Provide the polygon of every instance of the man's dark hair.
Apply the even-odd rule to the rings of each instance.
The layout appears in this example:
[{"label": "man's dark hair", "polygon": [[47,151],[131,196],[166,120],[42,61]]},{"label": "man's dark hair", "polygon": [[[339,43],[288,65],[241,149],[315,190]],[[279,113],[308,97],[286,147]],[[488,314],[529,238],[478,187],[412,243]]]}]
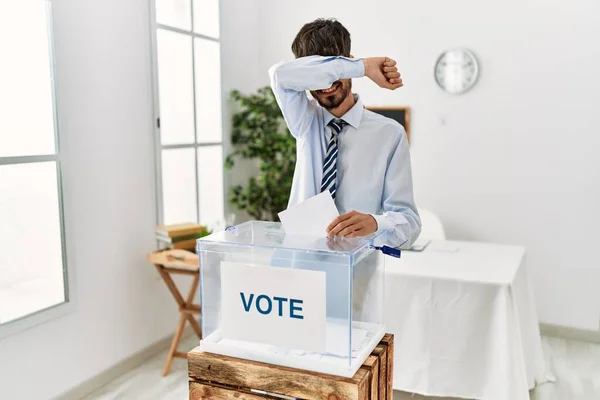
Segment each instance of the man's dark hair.
[{"label": "man's dark hair", "polygon": [[342,56],[349,57],[351,45],[350,33],[340,22],[334,19],[324,19],[320,18],[312,22],[305,24],[298,33],[292,44],[292,50],[296,58],[314,55],[327,56]]}]

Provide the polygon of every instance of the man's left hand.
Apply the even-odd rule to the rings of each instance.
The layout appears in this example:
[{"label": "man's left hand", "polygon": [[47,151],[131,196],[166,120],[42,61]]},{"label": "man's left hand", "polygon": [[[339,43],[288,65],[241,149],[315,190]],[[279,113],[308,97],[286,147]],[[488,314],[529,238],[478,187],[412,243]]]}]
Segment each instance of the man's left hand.
[{"label": "man's left hand", "polygon": [[377,231],[377,223],[373,216],[355,211],[350,211],[335,218],[327,228],[327,233],[328,237],[336,236],[340,236],[349,238],[365,236],[369,235]]}]

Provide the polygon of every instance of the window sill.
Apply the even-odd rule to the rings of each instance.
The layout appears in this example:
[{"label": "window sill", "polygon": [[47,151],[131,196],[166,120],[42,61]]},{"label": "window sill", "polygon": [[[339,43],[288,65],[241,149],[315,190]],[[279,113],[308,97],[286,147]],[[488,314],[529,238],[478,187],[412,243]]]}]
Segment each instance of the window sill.
[{"label": "window sill", "polygon": [[75,305],[71,300],[57,305],[47,308],[13,321],[7,322],[6,324],[0,325],[0,340],[7,338],[48,322],[52,320],[60,318],[69,314],[76,310]]}]

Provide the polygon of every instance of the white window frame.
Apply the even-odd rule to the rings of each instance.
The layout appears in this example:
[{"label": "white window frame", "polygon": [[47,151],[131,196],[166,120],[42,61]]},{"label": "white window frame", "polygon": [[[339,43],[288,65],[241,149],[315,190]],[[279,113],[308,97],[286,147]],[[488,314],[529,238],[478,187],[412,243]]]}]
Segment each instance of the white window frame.
[{"label": "white window frame", "polygon": [[[221,31],[218,38],[196,33],[194,29],[194,0],[188,0],[190,4],[191,22],[190,31],[158,23],[156,16],[156,0],[150,0],[150,27],[152,54],[152,68],[153,102],[154,119],[153,123],[155,136],[155,174],[156,224],[162,224],[164,220],[164,209],[162,169],[162,151],[176,149],[194,149],[195,183],[196,224],[201,222],[199,203],[200,196],[199,191],[198,148],[216,146],[221,146],[222,152],[221,164],[215,168],[224,168],[225,158],[229,149],[228,142],[228,130],[225,119],[225,107],[223,95],[219,100],[221,104],[222,135],[220,141],[198,143],[198,130],[196,114],[196,106],[195,51],[194,39],[201,39],[219,43],[220,47],[220,56],[219,65],[222,72],[222,60]],[[194,129],[194,143],[163,145],[161,141],[160,116],[160,100],[158,70],[157,33],[159,28],[164,30],[189,36],[191,40],[192,52],[193,111]],[[228,181],[227,174],[223,174],[223,205],[224,215],[228,213],[228,199],[227,195]],[[219,19],[221,20],[222,4],[219,0]],[[223,87],[222,73],[220,86]],[[218,29],[221,30],[221,22]]]},{"label": "white window frame", "polygon": [[67,232],[64,212],[63,156],[61,152],[56,91],[56,76],[52,11],[52,4],[50,0],[40,0],[46,2],[46,9],[48,25],[48,41],[50,61],[51,84],[53,108],[55,153],[46,155],[0,157],[0,166],[28,163],[47,162],[55,162],[57,177],[57,190],[59,210],[59,218],[61,241],[61,251],[63,266],[64,302],[47,307],[0,325],[0,339],[13,335],[73,312],[76,308],[75,283],[75,275],[74,268],[70,267],[67,249]]}]

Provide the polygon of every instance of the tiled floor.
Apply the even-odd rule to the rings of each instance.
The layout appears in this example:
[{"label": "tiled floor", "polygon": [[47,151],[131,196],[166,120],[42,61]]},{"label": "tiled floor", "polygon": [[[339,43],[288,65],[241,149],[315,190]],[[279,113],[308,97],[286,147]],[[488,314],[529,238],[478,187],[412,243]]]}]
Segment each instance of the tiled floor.
[{"label": "tiled floor", "polygon": [[[600,345],[570,341],[558,338],[543,337],[544,350],[548,364],[557,379],[556,383],[542,385],[531,392],[531,400],[600,400]],[[182,400],[188,398],[187,367],[186,361],[182,359],[174,359],[172,372],[163,379],[160,374],[164,363],[165,353],[153,358],[143,365],[131,371],[94,392],[84,398],[86,400],[126,400],[130,399],[157,400]],[[407,393],[395,392],[394,400],[452,400],[448,398],[431,398]],[[197,342],[196,337],[190,337],[182,344],[181,348],[194,348]]]}]

